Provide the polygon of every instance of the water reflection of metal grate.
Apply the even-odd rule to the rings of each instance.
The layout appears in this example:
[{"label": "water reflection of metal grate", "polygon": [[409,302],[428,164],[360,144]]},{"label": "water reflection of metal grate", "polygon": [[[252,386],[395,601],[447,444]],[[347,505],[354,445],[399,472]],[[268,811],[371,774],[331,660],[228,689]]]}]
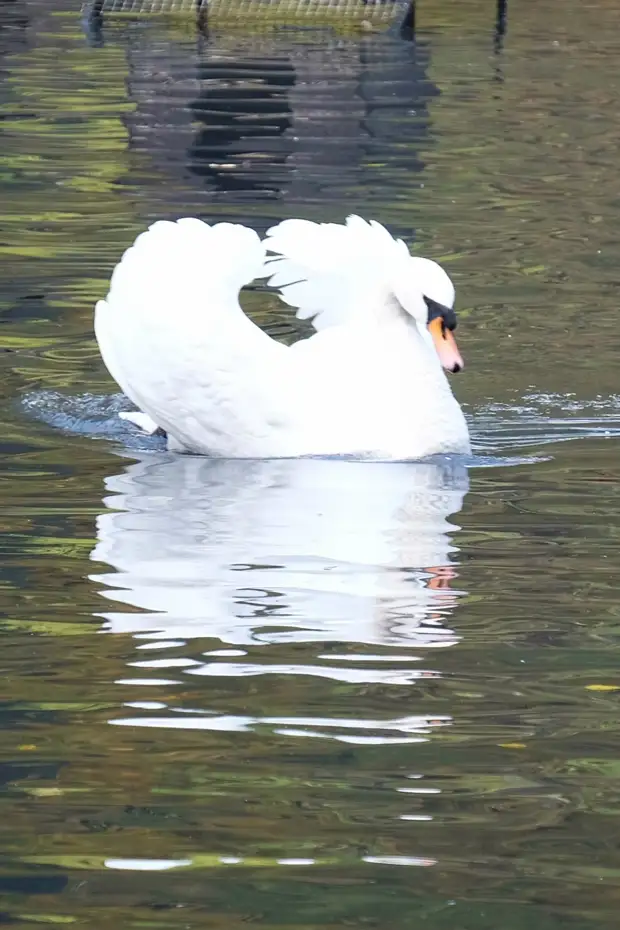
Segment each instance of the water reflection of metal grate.
[{"label": "water reflection of metal grate", "polygon": [[170,200],[171,213],[184,209],[198,215],[224,209],[226,219],[245,220],[250,202],[254,226],[261,228],[283,212],[293,215],[312,206],[318,216],[334,208],[334,202],[359,203],[360,194],[383,210],[389,198],[406,199],[417,186],[428,141],[429,104],[440,92],[427,75],[430,55],[429,41],[403,42],[387,34],[338,38],[325,31],[285,32],[273,36],[219,32],[193,49],[187,39],[154,31],[146,26],[125,32],[128,66],[127,88],[133,107],[124,117],[130,152],[146,155],[158,171],[158,202]]},{"label": "water reflection of metal grate", "polygon": [[87,15],[116,14],[132,15],[171,14],[208,14],[209,20],[222,22],[247,21],[255,18],[259,21],[279,23],[306,21],[311,23],[333,18],[362,24],[366,22],[372,25],[388,25],[394,22],[402,22],[409,7],[413,8],[414,0],[88,0],[84,5],[84,11]]}]

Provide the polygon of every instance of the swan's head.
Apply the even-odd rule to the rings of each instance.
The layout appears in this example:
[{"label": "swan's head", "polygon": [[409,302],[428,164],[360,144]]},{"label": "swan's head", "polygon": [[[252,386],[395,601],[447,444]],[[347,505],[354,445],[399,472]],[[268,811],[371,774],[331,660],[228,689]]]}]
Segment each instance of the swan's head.
[{"label": "swan's head", "polygon": [[419,257],[410,257],[408,262],[400,267],[394,286],[394,293],[401,307],[413,318],[420,333],[424,338],[433,344],[443,368],[454,373],[463,370],[464,364],[453,334],[457,324],[457,319],[454,309],[455,291],[453,283],[447,273],[434,261]]}]

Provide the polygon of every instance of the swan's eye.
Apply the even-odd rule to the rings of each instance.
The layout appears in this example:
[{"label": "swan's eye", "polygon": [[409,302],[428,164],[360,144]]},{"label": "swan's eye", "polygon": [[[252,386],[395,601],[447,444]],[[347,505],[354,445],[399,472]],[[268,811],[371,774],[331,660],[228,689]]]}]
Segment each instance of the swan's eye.
[{"label": "swan's eye", "polygon": [[431,298],[424,296],[424,300],[427,307],[428,313],[427,326],[435,319],[440,319],[442,326],[442,334],[445,330],[454,331],[457,326],[457,318],[454,309],[441,304]]}]

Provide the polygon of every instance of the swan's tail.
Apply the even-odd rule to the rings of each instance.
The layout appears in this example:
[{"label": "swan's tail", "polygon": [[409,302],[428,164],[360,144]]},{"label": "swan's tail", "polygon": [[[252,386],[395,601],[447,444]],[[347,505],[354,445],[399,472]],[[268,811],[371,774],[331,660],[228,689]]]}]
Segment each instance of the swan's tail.
[{"label": "swan's tail", "polygon": [[395,240],[383,226],[374,221],[368,222],[352,214],[344,224],[316,223],[299,219],[286,220],[268,230],[265,245],[275,256],[267,260],[266,274],[270,275],[269,285],[280,288],[281,299],[297,309],[298,319],[312,319],[315,329],[320,330],[345,323],[366,314],[375,314],[390,297],[394,268],[411,257],[403,240]]},{"label": "swan's tail", "polygon": [[[214,429],[235,429],[235,419],[243,421],[242,402],[248,403],[253,378],[261,377],[263,366],[269,371],[271,354],[283,349],[246,318],[237,300],[240,288],[264,273],[265,248],[255,231],[239,225],[222,223],[211,226],[196,219],[186,218],[176,222],[158,221],[138,237],[113,272],[108,297],[97,304],[95,312],[95,331],[101,354],[110,373],[130,399],[157,425],[173,435],[179,424],[193,416],[206,421],[212,418]],[[227,428],[224,422],[227,416],[231,419]]]}]

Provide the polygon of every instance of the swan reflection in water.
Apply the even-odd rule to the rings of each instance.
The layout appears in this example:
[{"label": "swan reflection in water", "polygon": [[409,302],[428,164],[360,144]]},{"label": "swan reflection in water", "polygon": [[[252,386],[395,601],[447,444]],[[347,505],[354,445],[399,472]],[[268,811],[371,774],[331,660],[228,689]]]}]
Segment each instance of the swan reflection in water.
[{"label": "swan reflection in water", "polygon": [[[453,645],[458,641],[448,622],[460,594],[450,586],[455,576],[449,516],[460,511],[468,485],[466,468],[454,461],[376,464],[335,460],[212,460],[202,457],[151,454],[106,480],[108,510],[97,519],[98,541],[91,558],[115,570],[93,575],[108,600],[131,606],[103,613],[106,632],[134,634],[139,655],[129,665],[158,674],[228,676],[294,674],[355,683],[410,684],[430,673],[414,668],[420,649]],[[405,741],[443,723],[415,715],[392,720],[311,718],[301,706],[285,717],[262,718],[260,723],[292,727],[290,735],[301,735],[300,727],[320,725],[320,732],[303,731],[307,735],[324,735],[350,742],[386,741]],[[114,720],[129,725],[245,730],[259,719],[186,710],[159,703],[175,715]],[[175,684],[176,679],[124,678],[119,684]],[[277,649],[276,663],[261,661],[271,646]],[[178,658],[179,646],[198,655]],[[359,735],[366,730],[389,732],[382,736]],[[161,658],[160,646],[177,657]],[[305,643],[303,659],[298,646]]]},{"label": "swan reflection in water", "polygon": [[455,636],[443,625],[459,594],[450,590],[452,545],[448,517],[459,512],[468,487],[467,470],[455,462],[376,464],[328,460],[219,460],[190,456],[151,455],[106,480],[108,510],[97,519],[98,542],[91,559],[111,565],[116,572],[91,576],[105,585],[104,597],[143,609],[142,613],[116,611],[104,614],[108,631],[148,633],[154,638],[216,637],[228,645],[320,641],[383,646],[410,647],[450,644]]}]

